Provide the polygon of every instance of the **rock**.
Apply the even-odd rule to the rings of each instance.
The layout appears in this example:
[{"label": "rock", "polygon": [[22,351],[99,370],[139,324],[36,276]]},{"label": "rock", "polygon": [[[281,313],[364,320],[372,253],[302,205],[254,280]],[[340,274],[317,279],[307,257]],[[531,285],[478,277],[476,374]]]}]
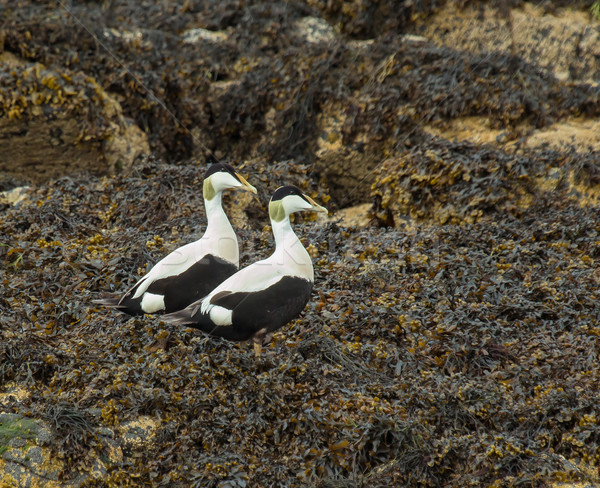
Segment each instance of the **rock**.
[{"label": "rock", "polygon": [[106,160],[106,168],[111,172],[125,170],[129,169],[138,156],[149,153],[150,151],[146,134],[130,119],[125,117],[119,117],[119,122],[110,122],[111,127],[114,131],[110,137],[104,142],[104,156]]},{"label": "rock", "polygon": [[107,474],[107,469],[105,464],[98,457],[94,461],[89,473],[91,478],[101,480],[105,478]]},{"label": "rock", "polygon": [[375,177],[371,192],[374,201],[373,214],[382,226],[393,226],[408,216],[415,221],[430,221],[440,224],[457,224],[478,222],[484,214],[499,212],[518,213],[530,204],[536,190],[527,182],[531,179],[520,170],[527,166],[532,174],[542,174],[545,170],[541,163],[524,157],[519,158],[492,147],[480,147],[468,142],[450,142],[443,139],[432,139],[429,143],[386,160],[374,171]]},{"label": "rock", "polygon": [[371,219],[369,215],[372,207],[371,203],[365,203],[341,209],[334,213],[328,220],[335,222],[339,220],[339,225],[343,226],[360,228],[361,227],[367,227]]},{"label": "rock", "polygon": [[327,42],[331,42],[335,40],[335,33],[332,27],[323,19],[315,17],[304,17],[296,22],[295,25],[298,31],[299,36],[303,38],[307,42],[312,43]]},{"label": "rock", "polygon": [[359,128],[360,132],[356,135],[354,143],[350,146],[343,141],[343,128],[347,118],[343,106],[334,105],[326,106],[318,118],[320,136],[317,142],[318,146],[316,153],[317,159],[315,165],[318,170],[326,179],[332,195],[338,204],[342,208],[357,202],[365,202],[369,200],[369,189],[373,179],[372,171],[377,165],[380,160],[384,144],[370,135],[365,127]]},{"label": "rock", "polygon": [[16,205],[23,201],[26,197],[27,191],[31,187],[25,186],[23,187],[17,187],[6,191],[0,192],[0,204],[12,205]]},{"label": "rock", "polygon": [[0,413],[0,474],[0,486],[16,486],[25,488],[41,486],[49,488],[64,486],[58,482],[60,473],[64,470],[63,464],[52,455],[50,449],[37,445],[42,439],[46,439],[49,431],[42,421],[32,419],[15,414],[6,414]]},{"label": "rock", "polygon": [[[81,472],[72,472],[52,448],[56,438],[48,424],[42,420],[12,413],[4,413],[0,410],[0,487],[33,487],[55,488],[69,486],[83,486],[91,480],[105,480],[109,467],[123,462],[123,454],[120,444],[114,438],[114,431],[105,427],[100,427],[95,435],[101,447],[101,454],[91,450],[88,455],[90,462],[89,468]],[[30,393],[16,384],[8,383],[0,394],[0,409],[8,408],[16,403],[20,404]],[[143,418],[140,425],[147,425]]]},{"label": "rock", "polygon": [[220,31],[214,31],[202,28],[194,28],[183,32],[181,36],[184,43],[188,43],[192,44],[205,41],[216,43],[222,42],[227,40],[229,36],[226,32]]},{"label": "rock", "polygon": [[420,32],[435,43],[456,49],[477,52],[510,52],[539,67],[550,70],[560,79],[588,80],[594,78],[600,67],[600,22],[590,19],[589,15],[581,11],[566,9],[558,11],[556,15],[548,14],[541,8],[525,3],[522,8],[514,8],[502,13],[489,6],[459,10],[450,4],[440,10],[421,27]]},{"label": "rock", "polygon": [[432,135],[445,138],[449,140],[468,140],[477,144],[497,144],[504,130],[490,127],[491,123],[489,117],[479,116],[466,116],[448,121],[445,127],[424,126],[424,130],[428,133]]},{"label": "rock", "polygon": [[374,37],[382,33],[391,31],[396,33],[403,31],[409,18],[424,15],[435,6],[437,2],[385,0],[374,2],[367,0],[323,1],[309,0],[308,3],[319,11],[327,19],[330,24],[335,25],[337,30],[349,37],[360,38]]},{"label": "rock", "polygon": [[[0,413],[0,486],[5,486],[57,488],[67,486],[83,486],[92,480],[104,480],[111,466],[117,465],[123,462],[123,451],[118,441],[113,439],[114,432],[104,427],[98,429],[96,436],[101,446],[101,454],[91,449],[87,456],[89,460],[88,468],[80,472],[70,472],[64,462],[51,448],[55,438],[44,421],[30,418],[17,414]],[[122,438],[120,440],[127,449],[138,449],[147,445],[154,437],[155,423],[152,419],[143,417],[138,420],[125,423],[121,427]],[[2,401],[7,393],[3,393],[0,397]]]},{"label": "rock", "polygon": [[546,128],[534,131],[525,141],[525,147],[538,147],[546,145],[556,149],[562,149],[566,146],[572,145],[584,151],[591,150],[600,150],[600,120],[596,119],[587,119],[579,117],[580,118],[572,118],[558,122]]},{"label": "rock", "polygon": [[0,172],[33,183],[39,182],[80,171],[88,171],[95,174],[106,174],[128,169],[139,154],[150,152],[144,132],[123,116],[120,104],[100,87],[93,78],[66,70],[56,71],[37,64],[19,62],[13,56],[10,62],[0,68],[0,158]]},{"label": "rock", "polygon": [[105,28],[103,31],[103,36],[107,39],[116,38],[133,47],[142,47],[146,49],[152,49],[153,46],[152,43],[144,39],[144,32],[140,29],[132,31],[123,29],[109,28]]},{"label": "rock", "polygon": [[122,424],[119,428],[120,438],[123,446],[126,450],[133,451],[143,449],[147,446],[150,445],[155,435],[158,424],[153,418],[147,416],[143,416],[134,421],[129,421]]}]

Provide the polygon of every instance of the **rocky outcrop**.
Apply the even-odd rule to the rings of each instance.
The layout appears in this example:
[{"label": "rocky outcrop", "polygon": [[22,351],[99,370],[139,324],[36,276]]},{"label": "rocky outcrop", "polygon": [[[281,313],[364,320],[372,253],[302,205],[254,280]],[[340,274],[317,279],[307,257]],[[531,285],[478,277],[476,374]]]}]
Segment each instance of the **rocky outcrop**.
[{"label": "rocky outcrop", "polygon": [[152,418],[143,416],[138,419],[126,422],[114,429],[103,427],[95,429],[94,435],[97,440],[96,448],[90,452],[85,463],[76,470],[69,469],[68,460],[55,449],[58,437],[47,421],[23,416],[18,414],[0,413],[0,486],[27,488],[41,487],[45,488],[74,487],[88,486],[92,482],[107,481],[109,471],[113,466],[122,464],[124,457],[124,450],[129,456],[133,456],[149,447],[156,433],[157,423]]},{"label": "rocky outcrop", "polygon": [[[10,143],[2,141],[4,159],[17,159],[13,154],[35,146],[26,174],[42,179],[83,169],[101,173],[128,166],[147,136],[153,153],[169,161],[204,160],[211,157],[239,162],[253,159],[273,163],[293,160],[309,166],[333,197],[331,208],[341,208],[371,201],[370,186],[375,180],[375,169],[383,162],[428,141],[428,133],[451,140],[454,136],[477,143],[511,144],[574,117],[595,120],[600,112],[597,87],[589,82],[598,67],[598,24],[585,13],[556,9],[552,14],[519,1],[514,9],[492,9],[479,1],[463,9],[450,2],[442,9],[437,2],[353,2],[277,2],[240,8],[215,2],[183,7],[176,14],[159,8],[139,13],[131,0],[102,9],[94,4],[71,12],[85,26],[98,22],[97,29],[81,30],[62,11],[28,2],[27,8],[9,11],[4,37],[5,57],[43,63],[41,79],[58,85],[47,86],[30,75],[23,77],[37,104],[44,95],[44,113],[22,112],[15,83],[9,76]],[[109,18],[128,18],[135,10],[135,20],[126,25],[113,25]],[[65,57],[73,45],[80,46],[77,56]],[[30,139],[34,132],[44,135],[39,141]],[[24,42],[35,27],[37,37]],[[128,117],[145,130],[142,135]],[[32,68],[14,67],[20,73]]]},{"label": "rocky outcrop", "polygon": [[145,134],[124,116],[119,102],[108,94],[93,78],[66,70],[49,69],[40,64],[22,62],[5,53],[0,60],[0,173],[5,177],[15,177],[20,180],[35,183],[67,174],[84,171],[96,174],[106,174],[128,169],[139,154],[150,152]]},{"label": "rocky outcrop", "polygon": [[590,81],[595,78],[600,68],[600,23],[583,10],[564,9],[549,13],[539,6],[525,3],[521,8],[495,8],[491,4],[459,9],[450,4],[441,9],[433,16],[423,23],[419,31],[432,41],[441,45],[477,53],[510,53],[553,74],[558,78],[576,81]]}]

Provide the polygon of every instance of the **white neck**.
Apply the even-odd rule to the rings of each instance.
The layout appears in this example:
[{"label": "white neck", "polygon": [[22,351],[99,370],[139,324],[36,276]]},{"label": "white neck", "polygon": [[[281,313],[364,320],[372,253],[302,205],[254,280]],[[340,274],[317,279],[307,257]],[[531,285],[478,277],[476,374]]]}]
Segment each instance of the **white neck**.
[{"label": "white neck", "polygon": [[311,258],[293,230],[288,216],[282,220],[278,222],[271,220],[271,224],[275,240],[276,249],[272,257],[277,265],[284,265],[286,273],[312,281],[314,281],[314,272]]},{"label": "white neck", "polygon": [[222,192],[217,192],[215,196],[210,200],[204,200],[207,219],[207,226],[202,240],[211,248],[206,250],[214,255],[225,259],[237,265],[239,264],[239,252],[237,238],[229,220],[222,207]]}]

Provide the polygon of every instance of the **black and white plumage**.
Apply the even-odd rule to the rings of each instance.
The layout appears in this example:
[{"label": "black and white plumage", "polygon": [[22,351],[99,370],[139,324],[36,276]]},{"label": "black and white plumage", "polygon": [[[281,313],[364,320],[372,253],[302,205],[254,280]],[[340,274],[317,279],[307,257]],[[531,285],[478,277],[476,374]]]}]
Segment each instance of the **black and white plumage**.
[{"label": "black and white plumage", "polygon": [[309,300],[314,281],[314,272],[310,256],[292,229],[289,217],[292,212],[307,211],[328,212],[294,186],[284,186],[276,190],[269,203],[269,213],[276,246],[272,255],[239,271],[219,285],[206,296],[182,310],[162,317],[169,323],[194,327],[212,335],[235,341],[253,340],[257,355],[262,344],[268,341],[272,333],[299,315]]},{"label": "black and white plumage", "polygon": [[172,312],[182,309],[196,300],[205,296],[218,285],[236,272],[239,267],[239,249],[236,235],[222,207],[222,192],[227,189],[242,189],[256,193],[256,189],[251,185],[227,163],[215,163],[209,167],[205,175],[203,186],[203,194],[207,219],[207,225],[204,235],[199,239],[175,250],[161,260],[131,288],[119,298],[107,298],[94,301],[98,304],[114,308],[131,315],[139,315],[163,311]]}]

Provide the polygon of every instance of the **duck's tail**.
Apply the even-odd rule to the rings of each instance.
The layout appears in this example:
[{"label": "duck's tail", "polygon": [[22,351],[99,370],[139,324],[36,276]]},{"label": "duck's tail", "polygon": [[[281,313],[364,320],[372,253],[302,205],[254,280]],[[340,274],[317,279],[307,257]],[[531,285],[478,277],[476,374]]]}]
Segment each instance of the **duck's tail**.
[{"label": "duck's tail", "polygon": [[92,300],[92,303],[106,307],[111,308],[115,308],[119,309],[124,307],[120,304],[121,300],[120,297],[105,297],[107,298],[96,299]]}]

